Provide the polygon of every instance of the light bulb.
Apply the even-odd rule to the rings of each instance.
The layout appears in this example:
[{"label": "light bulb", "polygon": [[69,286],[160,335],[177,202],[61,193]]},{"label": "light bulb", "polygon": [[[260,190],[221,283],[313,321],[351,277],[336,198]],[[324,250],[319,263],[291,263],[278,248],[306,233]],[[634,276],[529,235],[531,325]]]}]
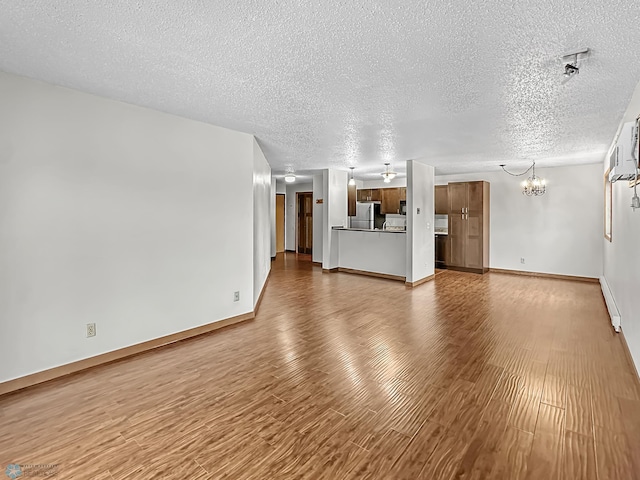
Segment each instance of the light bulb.
[{"label": "light bulb", "polygon": [[348,185],[353,186],[357,185],[356,184],[355,179],[353,178],[351,178],[348,183]]},{"label": "light bulb", "polygon": [[383,179],[384,183],[389,183],[391,182],[391,178],[389,176],[385,176],[384,181]]}]

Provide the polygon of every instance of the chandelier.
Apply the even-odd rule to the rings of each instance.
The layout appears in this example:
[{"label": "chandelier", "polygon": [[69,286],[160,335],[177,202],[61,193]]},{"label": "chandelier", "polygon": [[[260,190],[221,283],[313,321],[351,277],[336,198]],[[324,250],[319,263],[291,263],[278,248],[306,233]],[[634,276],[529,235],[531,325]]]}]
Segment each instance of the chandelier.
[{"label": "chandelier", "polygon": [[505,164],[500,165],[503,170],[507,173],[512,176],[521,176],[526,174],[530,171],[532,171],[532,175],[527,178],[522,184],[523,192],[522,190],[523,195],[532,196],[540,196],[545,194],[546,190],[546,181],[536,176],[535,171],[535,159],[530,167],[525,171],[519,174],[515,174],[510,172],[505,169]]},{"label": "chandelier", "polygon": [[383,178],[384,183],[389,183],[392,181],[391,180],[395,178],[397,174],[394,172],[390,170],[390,163],[385,163],[386,169],[381,175]]}]

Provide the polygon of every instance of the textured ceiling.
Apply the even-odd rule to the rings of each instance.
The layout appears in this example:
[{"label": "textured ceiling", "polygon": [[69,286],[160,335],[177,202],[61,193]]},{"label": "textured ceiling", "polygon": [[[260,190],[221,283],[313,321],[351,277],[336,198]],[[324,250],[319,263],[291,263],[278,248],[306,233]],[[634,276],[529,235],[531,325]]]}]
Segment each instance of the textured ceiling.
[{"label": "textured ceiling", "polygon": [[[640,9],[635,2],[612,0],[499,1],[495,0],[434,2],[353,0],[232,2],[214,0],[174,2],[126,1],[66,1],[0,0],[0,70],[25,76],[255,134],[276,174],[290,168],[301,174],[313,169],[357,167],[358,178],[371,178],[382,171],[385,160],[403,173],[405,160],[420,158],[435,166],[438,174],[498,169],[500,162],[516,168],[535,158],[540,166],[592,163],[603,159],[640,76]],[[563,85],[561,53],[588,46],[593,52],[581,65],[580,74]]]}]

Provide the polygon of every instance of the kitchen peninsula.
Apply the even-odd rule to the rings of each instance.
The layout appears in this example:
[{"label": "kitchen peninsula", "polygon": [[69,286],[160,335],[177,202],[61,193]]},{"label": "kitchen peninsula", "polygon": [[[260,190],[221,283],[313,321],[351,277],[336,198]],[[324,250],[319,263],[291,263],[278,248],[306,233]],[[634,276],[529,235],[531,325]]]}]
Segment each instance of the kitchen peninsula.
[{"label": "kitchen peninsula", "polygon": [[334,227],[332,231],[332,235],[337,254],[338,271],[357,273],[404,281],[406,277],[406,265],[407,243],[405,230],[358,229]]}]

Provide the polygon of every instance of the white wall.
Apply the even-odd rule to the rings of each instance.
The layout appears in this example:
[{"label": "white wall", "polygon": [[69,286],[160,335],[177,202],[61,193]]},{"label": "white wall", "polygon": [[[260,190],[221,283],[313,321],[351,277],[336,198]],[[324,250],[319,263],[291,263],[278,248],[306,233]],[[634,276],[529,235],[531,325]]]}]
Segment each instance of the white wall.
[{"label": "white wall", "polygon": [[271,179],[270,206],[270,225],[271,231],[270,250],[270,254],[273,259],[276,255],[277,245],[276,235],[277,237],[276,214],[276,195],[277,189],[276,180],[273,176]]},{"label": "white wall", "polygon": [[382,188],[405,187],[407,186],[407,177],[397,177],[392,180],[388,183],[384,183],[384,181],[381,176],[380,180],[367,180],[362,182],[362,186],[358,186],[358,189]]},{"label": "white wall", "polygon": [[271,168],[257,142],[253,138],[253,283],[253,307],[257,303],[263,288],[271,266],[271,247],[272,217],[275,224],[275,196],[272,195]]},{"label": "white wall", "polygon": [[[458,181],[487,180],[490,184],[490,268],[504,269],[598,278],[602,273],[603,187],[602,166],[597,164],[566,167],[536,169],[537,175],[547,180],[547,193],[540,197],[527,197],[521,193],[521,183],[526,177],[512,177],[501,171],[462,175],[436,176],[436,184]],[[525,264],[520,263],[520,257],[525,258]]]},{"label": "white wall", "polygon": [[[0,353],[0,381],[8,380],[190,328],[249,312],[253,310],[253,204],[252,200],[253,140],[249,135],[14,76],[0,73],[0,278],[0,336],[4,341]],[[85,338],[86,324],[97,323],[97,337]],[[233,302],[233,291],[240,291],[240,302]]]},{"label": "white wall", "polygon": [[313,188],[312,183],[295,183],[286,185],[285,208],[285,250],[297,251],[297,217],[296,192],[312,192]]},{"label": "white wall", "polygon": [[322,172],[313,176],[313,240],[312,261],[322,263],[323,259],[323,248],[322,244],[323,236],[323,204],[318,204],[316,200],[323,199],[323,177]]},{"label": "white wall", "polygon": [[416,282],[434,274],[435,253],[434,246],[434,168],[416,160],[408,160],[407,165],[407,227],[406,240],[407,244],[406,251],[406,282]]},{"label": "white wall", "polygon": [[[604,243],[604,274],[620,314],[622,330],[628,345],[637,370],[640,371],[640,210],[633,211],[630,206],[633,189],[628,188],[628,181],[619,181],[612,184],[612,243],[604,239],[602,221],[601,222],[599,240]],[[639,83],[621,123],[633,121],[640,111],[640,83]],[[602,180],[604,171],[601,165],[599,171]],[[605,159],[605,169],[608,168],[608,159]]]},{"label": "white wall", "polygon": [[341,226],[346,227],[348,219],[347,191],[348,173],[343,171],[328,169],[323,171],[323,197],[324,201],[323,205],[324,209],[323,214],[323,269],[330,269],[338,267],[339,260],[338,255],[337,232],[332,231],[332,226]]}]

